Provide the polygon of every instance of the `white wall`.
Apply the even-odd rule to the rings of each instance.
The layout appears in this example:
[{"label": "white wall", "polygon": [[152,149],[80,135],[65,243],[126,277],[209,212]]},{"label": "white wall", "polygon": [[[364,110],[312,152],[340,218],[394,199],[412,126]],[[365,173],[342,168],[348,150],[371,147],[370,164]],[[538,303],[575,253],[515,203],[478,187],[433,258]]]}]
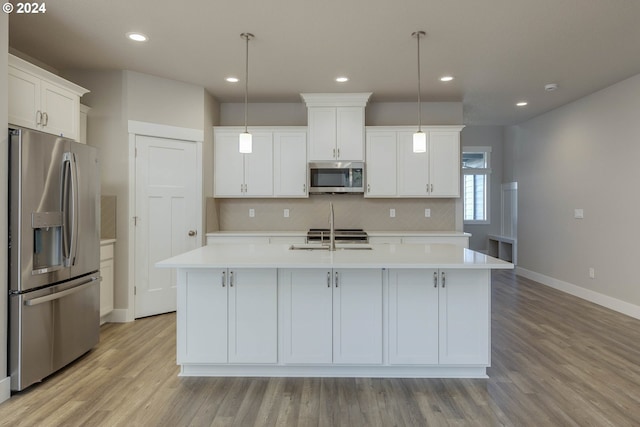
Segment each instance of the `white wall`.
[{"label": "white wall", "polygon": [[7,131],[8,127],[7,92],[8,42],[8,30],[9,20],[7,14],[3,13],[0,16],[0,71],[0,107],[0,150],[0,185],[0,239],[0,402],[9,398],[9,380],[7,376],[7,326],[8,268],[7,261],[8,257],[7,250],[8,246],[7,223],[8,201],[7,197],[8,179],[8,151],[7,142],[8,136]]},{"label": "white wall", "polygon": [[500,234],[500,222],[501,197],[502,171],[502,166],[503,126],[466,126],[461,133],[461,147],[468,146],[480,146],[491,147],[492,151],[490,155],[490,166],[492,171],[490,179],[489,198],[490,198],[489,211],[490,224],[465,224],[463,228],[465,232],[471,233],[472,235],[469,241],[469,248],[475,250],[482,251],[486,250],[486,236],[489,234]]},{"label": "white wall", "polygon": [[[640,211],[640,194],[638,186],[637,162],[640,156],[640,74],[520,125],[509,127],[505,133],[505,165],[511,164],[505,175],[508,180],[518,180],[518,227],[518,261],[523,273],[532,272],[540,275],[543,279],[587,297],[614,306],[623,306],[640,316],[640,289],[636,263],[638,233],[636,213]],[[574,209],[584,209],[584,219],[574,219]],[[596,279],[589,279],[589,267],[595,268]]]}]

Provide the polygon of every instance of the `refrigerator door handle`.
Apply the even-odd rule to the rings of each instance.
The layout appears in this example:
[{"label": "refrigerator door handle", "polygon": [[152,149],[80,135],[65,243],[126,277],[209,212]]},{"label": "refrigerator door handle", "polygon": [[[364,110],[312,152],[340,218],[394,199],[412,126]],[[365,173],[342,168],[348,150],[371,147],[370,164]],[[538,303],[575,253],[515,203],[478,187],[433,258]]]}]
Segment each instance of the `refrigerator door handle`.
[{"label": "refrigerator door handle", "polygon": [[38,297],[24,300],[24,305],[29,306],[33,306],[47,302],[67,296],[81,291],[85,288],[87,284],[90,284],[98,280],[101,280],[101,277],[93,277],[88,280],[83,282],[72,288],[59,292],[48,295],[42,297]]},{"label": "refrigerator door handle", "polygon": [[70,152],[64,154],[63,159],[63,185],[62,198],[64,215],[63,236],[63,244],[64,264],[66,268],[75,265],[76,254],[77,250],[78,226],[78,217],[77,213],[78,201],[78,193],[77,164],[75,154]]}]

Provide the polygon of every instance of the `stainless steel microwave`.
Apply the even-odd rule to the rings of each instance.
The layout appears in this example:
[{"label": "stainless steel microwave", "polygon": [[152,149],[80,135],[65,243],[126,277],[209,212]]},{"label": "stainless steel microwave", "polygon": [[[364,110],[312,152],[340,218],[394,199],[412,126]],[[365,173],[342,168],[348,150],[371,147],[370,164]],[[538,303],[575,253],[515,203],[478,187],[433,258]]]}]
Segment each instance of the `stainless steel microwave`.
[{"label": "stainless steel microwave", "polygon": [[309,162],[309,173],[310,193],[364,193],[364,162],[344,161],[336,162]]}]

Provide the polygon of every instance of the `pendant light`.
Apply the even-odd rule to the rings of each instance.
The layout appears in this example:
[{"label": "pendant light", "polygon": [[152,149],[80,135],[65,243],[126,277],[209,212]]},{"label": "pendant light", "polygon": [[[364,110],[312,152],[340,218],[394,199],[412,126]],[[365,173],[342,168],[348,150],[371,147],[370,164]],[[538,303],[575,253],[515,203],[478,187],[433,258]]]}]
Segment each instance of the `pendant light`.
[{"label": "pendant light", "polygon": [[245,70],[245,80],[244,121],[245,131],[239,135],[239,152],[246,154],[252,153],[252,135],[248,131],[247,125],[248,113],[248,58],[249,40],[255,37],[252,33],[242,33],[241,37],[245,39],[246,43]]},{"label": "pendant light", "polygon": [[412,36],[417,38],[417,58],[418,80],[418,94],[417,98],[418,106],[418,131],[413,134],[413,153],[422,153],[426,152],[426,135],[421,129],[421,100],[420,59],[420,38],[427,35],[424,31],[417,31],[412,33]]}]

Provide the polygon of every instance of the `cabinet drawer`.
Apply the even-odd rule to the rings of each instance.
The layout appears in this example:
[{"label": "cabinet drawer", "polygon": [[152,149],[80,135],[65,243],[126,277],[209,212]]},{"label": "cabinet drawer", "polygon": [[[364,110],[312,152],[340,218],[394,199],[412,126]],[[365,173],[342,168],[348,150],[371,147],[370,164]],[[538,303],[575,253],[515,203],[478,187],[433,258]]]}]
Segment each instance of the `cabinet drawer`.
[{"label": "cabinet drawer", "polygon": [[114,257],[114,253],[113,244],[107,244],[109,245],[104,245],[100,247],[100,259],[101,261],[111,259]]}]

